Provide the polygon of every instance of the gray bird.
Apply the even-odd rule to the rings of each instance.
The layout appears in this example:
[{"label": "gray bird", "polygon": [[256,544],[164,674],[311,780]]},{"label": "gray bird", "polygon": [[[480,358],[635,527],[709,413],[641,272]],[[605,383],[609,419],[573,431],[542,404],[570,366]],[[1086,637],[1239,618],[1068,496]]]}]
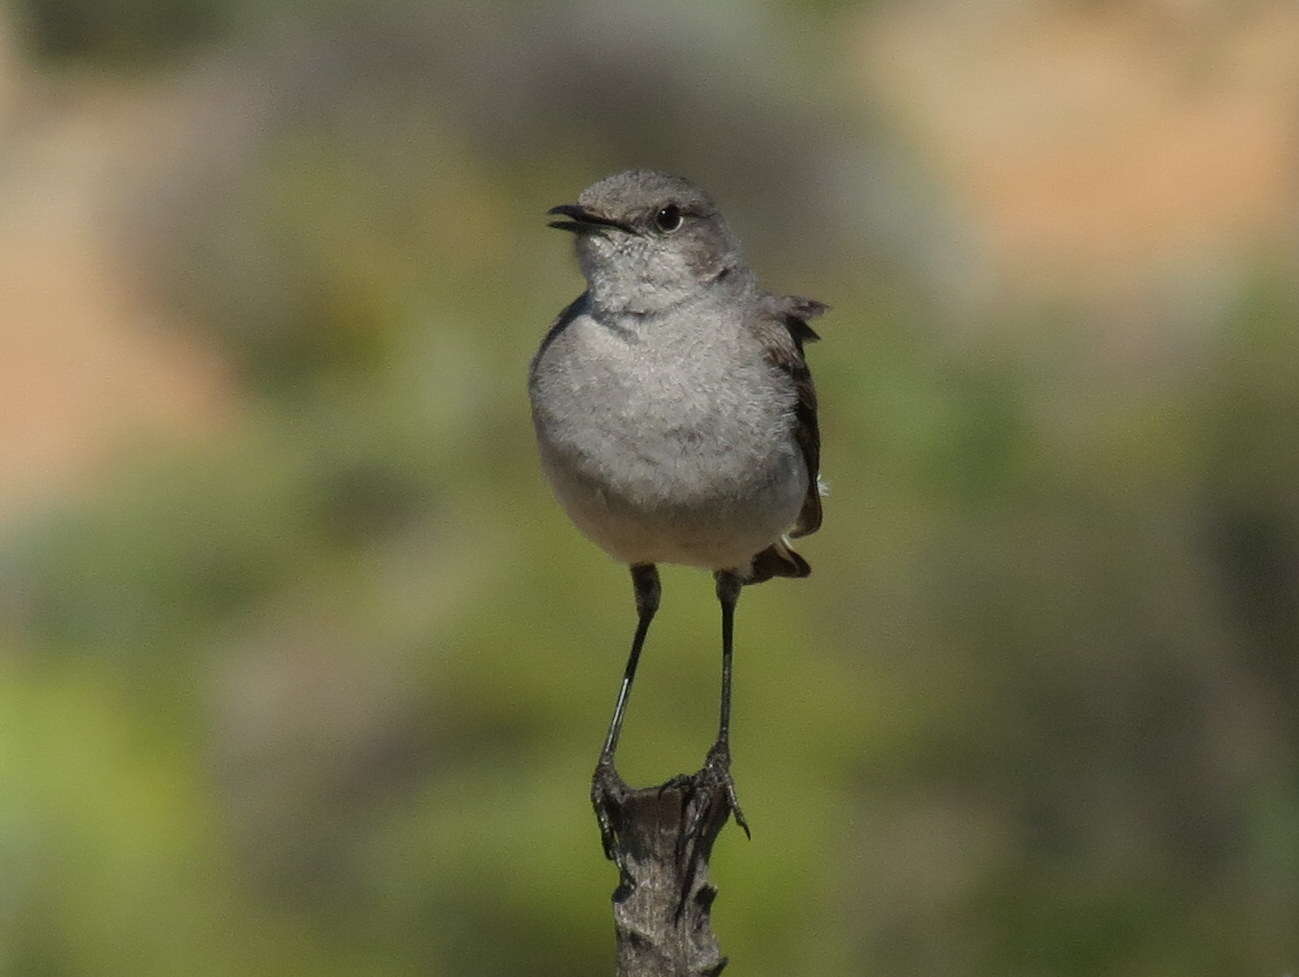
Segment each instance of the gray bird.
[{"label": "gray bird", "polygon": [[802,346],[819,338],[806,322],[828,307],[810,299],[764,293],[741,257],[740,244],[709,197],[685,179],[650,170],[631,170],[599,181],[582,192],[577,203],[553,207],[551,227],[573,232],[587,291],[562,311],[544,338],[529,370],[532,411],[543,469],[569,517],[584,534],[631,569],[639,621],[593,783],[593,795],[608,855],[611,827],[600,798],[615,780],[613,759],[637,663],[661,595],[656,563],[680,564],[712,570],[722,613],[722,684],[718,735],[704,767],[724,790],[736,821],[748,832],[730,774],[729,736],[734,609],[742,586],[779,576],[806,577],[810,565],[788,545],[788,538],[812,534],[820,525],[818,404]]}]

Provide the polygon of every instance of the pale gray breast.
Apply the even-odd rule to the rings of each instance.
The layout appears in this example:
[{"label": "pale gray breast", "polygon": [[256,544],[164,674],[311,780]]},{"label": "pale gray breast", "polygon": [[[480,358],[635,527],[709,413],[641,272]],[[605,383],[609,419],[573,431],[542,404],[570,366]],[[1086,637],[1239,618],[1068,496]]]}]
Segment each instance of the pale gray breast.
[{"label": "pale gray breast", "polygon": [[548,467],[557,468],[632,506],[677,509],[715,505],[720,500],[737,502],[768,491],[802,465],[792,435],[795,393],[788,377],[768,364],[759,342],[735,316],[700,313],[706,318],[681,313],[627,325],[601,322],[581,314],[550,342],[534,366],[531,385],[536,423]]}]

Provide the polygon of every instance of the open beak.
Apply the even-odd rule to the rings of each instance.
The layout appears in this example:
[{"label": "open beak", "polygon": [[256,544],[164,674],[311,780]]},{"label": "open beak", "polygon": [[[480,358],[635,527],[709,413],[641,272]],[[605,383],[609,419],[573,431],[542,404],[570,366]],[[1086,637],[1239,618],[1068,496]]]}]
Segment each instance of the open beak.
[{"label": "open beak", "polygon": [[548,227],[579,233],[594,231],[602,227],[612,227],[632,234],[632,228],[625,224],[593,213],[576,204],[566,204],[554,207],[546,212],[551,215],[559,214],[571,218],[570,220],[550,221]]}]

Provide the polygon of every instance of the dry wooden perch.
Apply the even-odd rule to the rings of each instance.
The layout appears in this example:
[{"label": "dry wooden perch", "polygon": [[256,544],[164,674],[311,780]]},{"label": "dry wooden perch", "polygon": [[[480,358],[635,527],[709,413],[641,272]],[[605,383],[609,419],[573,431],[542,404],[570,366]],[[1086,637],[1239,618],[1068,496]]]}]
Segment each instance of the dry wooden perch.
[{"label": "dry wooden perch", "polygon": [[710,924],[710,909],[718,890],[708,881],[709,857],[718,834],[735,809],[724,773],[727,759],[710,756],[708,763],[695,774],[678,776],[658,787],[631,789],[610,764],[597,769],[592,791],[593,804],[606,832],[606,854],[619,868],[620,882],[612,897],[616,933],[618,977],[716,977],[727,964]]}]

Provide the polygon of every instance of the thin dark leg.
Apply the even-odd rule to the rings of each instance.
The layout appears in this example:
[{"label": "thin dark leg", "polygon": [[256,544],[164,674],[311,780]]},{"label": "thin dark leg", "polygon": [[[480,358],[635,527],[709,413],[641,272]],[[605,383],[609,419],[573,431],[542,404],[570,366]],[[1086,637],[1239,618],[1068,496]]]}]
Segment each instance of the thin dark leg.
[{"label": "thin dark leg", "polygon": [[650,624],[659,605],[660,585],[656,567],[650,563],[631,566],[638,617],[638,623],[606,739],[593,776],[591,798],[599,825],[605,857],[616,860],[616,837],[622,817],[621,808],[628,789],[614,769],[613,760],[638,662]]},{"label": "thin dark leg", "polygon": [[735,574],[720,570],[716,575],[716,591],[722,610],[722,683],[718,737],[716,742],[725,748],[729,745],[733,656],[733,640],[734,612],[742,584]]},{"label": "thin dark leg", "polygon": [[615,752],[638,662],[650,624],[659,606],[660,584],[656,568],[652,563],[631,566],[638,617],[638,623],[606,739],[600,757],[600,764],[611,763]]},{"label": "thin dark leg", "polygon": [[719,571],[715,574],[716,591],[722,610],[722,682],[718,736],[708,755],[705,770],[710,771],[715,783],[722,788],[736,822],[749,835],[749,829],[737,799],[733,778],[730,773],[730,759],[729,736],[731,708],[734,614],[742,584],[742,579],[732,572]]}]

